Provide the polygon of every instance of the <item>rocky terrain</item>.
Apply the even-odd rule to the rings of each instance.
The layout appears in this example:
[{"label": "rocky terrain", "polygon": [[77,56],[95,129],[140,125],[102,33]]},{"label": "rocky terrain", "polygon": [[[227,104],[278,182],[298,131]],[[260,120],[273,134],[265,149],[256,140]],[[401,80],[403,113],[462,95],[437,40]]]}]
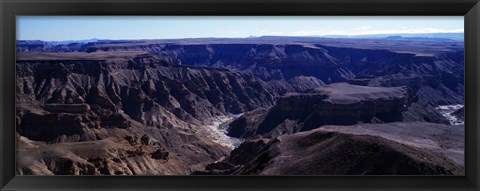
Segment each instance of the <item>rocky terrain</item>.
[{"label": "rocky terrain", "polygon": [[359,86],[340,83],[336,84],[332,84],[302,93],[290,93],[278,99],[276,104],[267,111],[257,111],[249,112],[230,124],[229,136],[245,138],[257,135],[270,138],[275,137],[281,134],[289,134],[301,131],[310,130],[326,124],[341,125],[352,125],[360,122],[367,123],[383,123],[403,120],[402,112],[406,111],[415,98],[410,89],[406,87],[377,87]]},{"label": "rocky terrain", "polygon": [[[435,109],[438,105],[463,104],[463,42],[420,42],[390,39],[350,39],[261,37],[240,39],[195,39],[119,41],[103,40],[85,43],[55,44],[38,41],[17,41],[16,86],[17,174],[57,174],[159,175],[204,174],[436,174],[463,174],[463,166],[450,157],[441,155],[449,152],[443,147],[436,150],[423,150],[405,143],[411,142],[406,133],[396,140],[383,135],[353,134],[347,130],[331,132],[323,129],[329,125],[339,125],[348,129],[358,124],[379,124],[370,127],[411,126],[437,126],[447,132],[449,121]],[[220,116],[241,116],[228,124],[227,135],[247,140],[236,149],[212,139],[212,121]],[[305,163],[305,169],[296,171],[291,167],[271,168],[269,164],[283,156],[282,152],[290,152],[312,158],[287,161],[288,164]],[[324,162],[331,162],[330,167],[339,169],[322,169],[318,165]],[[338,155],[338,161],[349,162],[335,164],[328,159]],[[392,157],[406,159],[401,163],[391,161]],[[310,141],[307,145],[297,146],[304,139]],[[309,133],[315,134],[312,139],[303,137]],[[463,142],[463,138],[457,137],[454,142]],[[345,160],[357,156],[357,161]],[[323,151],[312,153],[316,148]]]},{"label": "rocky terrain", "polygon": [[463,138],[464,134],[463,126],[453,126],[428,123],[410,122],[408,123],[368,124],[349,126],[324,126],[313,130],[292,134],[278,136],[270,139],[257,139],[244,142],[239,147],[232,151],[230,156],[224,160],[208,165],[205,171],[200,171],[193,173],[200,175],[294,175],[418,175],[464,175],[463,159],[464,143]]},{"label": "rocky terrain", "polygon": [[81,46],[73,46],[68,50],[61,50],[60,47],[70,45],[60,45],[54,46],[37,41],[20,41],[16,49],[20,52],[69,52],[73,54],[80,52],[85,52],[97,54],[108,53],[124,54],[128,52],[144,51],[169,60],[174,64],[201,66],[220,68],[228,68],[252,73],[264,80],[286,80],[299,76],[311,76],[319,79],[326,83],[343,82],[350,82],[358,85],[381,86],[408,86],[415,90],[423,102],[437,105],[456,104],[463,101],[463,56],[463,42],[407,41],[390,39],[346,39],[275,37],[262,37],[258,38],[232,39],[192,39],[121,41],[101,41],[82,44]]},{"label": "rocky terrain", "polygon": [[[236,72],[228,69],[207,68],[170,65],[170,61],[149,54],[138,52],[130,52],[121,56],[108,53],[64,53],[21,53],[17,63],[17,129],[19,142],[25,141],[19,149],[19,174],[186,174],[193,169],[199,168],[228,154],[229,149],[201,136],[208,132],[203,128],[212,117],[229,113],[234,114],[272,105],[276,96],[281,93],[314,88],[324,84],[315,78],[299,76],[288,81],[269,84],[250,74]],[[148,143],[141,143],[144,136],[150,137]],[[92,152],[88,148],[103,145]]]}]

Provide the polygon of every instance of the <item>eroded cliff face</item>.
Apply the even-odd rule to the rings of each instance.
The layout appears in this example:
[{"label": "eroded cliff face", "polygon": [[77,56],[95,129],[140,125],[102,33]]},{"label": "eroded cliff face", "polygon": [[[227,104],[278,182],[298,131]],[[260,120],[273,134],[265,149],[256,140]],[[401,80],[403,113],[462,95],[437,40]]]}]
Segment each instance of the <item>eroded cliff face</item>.
[{"label": "eroded cliff face", "polygon": [[[423,42],[419,43],[390,40],[347,39],[295,38],[288,39],[260,38],[258,39],[207,39],[140,41],[111,41],[88,43],[71,51],[98,53],[99,52],[119,52],[144,51],[172,61],[168,62],[174,64],[223,68],[228,68],[251,73],[265,81],[274,80],[289,80],[298,76],[309,76],[317,78],[326,83],[347,82],[357,85],[380,86],[384,87],[401,86],[407,86],[417,91],[421,103],[439,105],[463,103],[464,79],[463,43],[458,42]],[[40,49],[35,48],[40,42],[31,42],[20,46],[17,50],[30,51],[54,51],[60,47],[54,46]]]},{"label": "eroded cliff face", "polygon": [[38,104],[53,112],[87,113],[91,112],[96,113],[121,111],[126,116],[144,125],[160,127],[172,127],[174,122],[164,118],[175,118],[182,121],[199,125],[210,117],[227,113],[240,113],[254,108],[267,106],[273,104],[274,96],[266,90],[265,83],[251,75],[219,69],[193,68],[178,66],[164,66],[160,61],[158,65],[154,64],[155,60],[140,60],[145,58],[134,57],[130,60],[124,60],[116,62],[102,61],[72,61],[68,60],[28,61],[18,62],[17,67],[18,72],[17,83],[17,101],[21,103],[30,102]]},{"label": "eroded cliff face", "polygon": [[[240,113],[258,108],[271,106],[278,95],[287,92],[309,89],[323,85],[322,81],[306,77],[298,77],[290,82],[279,81],[271,85],[251,74],[239,72],[233,70],[172,65],[172,60],[164,59],[154,55],[142,53],[121,57],[103,53],[101,55],[67,55],[64,59],[61,55],[29,54],[17,61],[17,123],[18,141],[24,141],[31,146],[19,149],[19,174],[186,174],[228,154],[229,149],[208,139],[205,127],[214,116]],[[140,144],[140,137],[150,136],[154,143]],[[86,149],[100,144],[105,145],[91,152]],[[75,56],[86,60],[71,59]]]},{"label": "eroded cliff face", "polygon": [[315,44],[242,44],[238,45],[212,44],[205,45],[178,45],[167,46],[161,51],[175,56],[184,65],[198,65],[214,67],[233,68],[251,72],[265,80],[277,79],[275,80],[289,79],[302,75],[315,77],[328,84],[337,82],[364,81],[362,85],[388,87],[407,86],[418,92],[421,102],[439,105],[462,103],[464,87],[463,62],[463,51],[418,54],[407,52],[396,52],[387,50],[334,47]]},{"label": "eroded cliff face", "polygon": [[[200,42],[195,43],[187,42],[182,42],[167,44],[116,45],[95,45],[96,51],[101,50],[115,51],[130,50],[142,50],[164,55],[178,61],[179,64],[223,68],[231,68],[252,73],[264,80],[288,80],[300,76],[311,76],[321,80],[326,83],[347,82],[357,85],[384,87],[407,86],[413,89],[419,98],[419,105],[429,108],[436,105],[459,104],[463,103],[464,82],[463,51],[462,45],[456,48],[450,48],[450,45],[441,45],[426,41],[424,46],[403,44],[403,48],[411,46],[410,50],[399,50],[389,41],[380,41],[380,45],[367,41],[361,41],[354,43],[344,40],[337,40],[337,43],[324,43],[321,40],[318,44],[310,42],[292,42],[285,44],[274,42],[263,43],[248,42],[238,42],[231,44]],[[429,50],[424,49],[429,46]]]},{"label": "eroded cliff face", "polygon": [[272,138],[283,134],[287,134],[314,129],[326,124],[341,125],[351,125],[359,123],[385,123],[399,121],[403,121],[403,117],[402,112],[407,111],[412,102],[416,101],[416,97],[411,89],[407,87],[393,87],[389,88],[381,87],[374,87],[350,85],[345,83],[338,83],[325,86],[302,93],[291,93],[279,98],[274,106],[267,110],[260,110],[249,112],[231,123],[229,133],[230,136],[245,138],[250,138],[259,136]]}]

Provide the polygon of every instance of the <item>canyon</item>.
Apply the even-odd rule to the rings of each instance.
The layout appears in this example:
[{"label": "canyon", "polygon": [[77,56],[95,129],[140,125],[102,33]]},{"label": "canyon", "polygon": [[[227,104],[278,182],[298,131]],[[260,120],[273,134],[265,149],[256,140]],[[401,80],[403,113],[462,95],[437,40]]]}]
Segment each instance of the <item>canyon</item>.
[{"label": "canyon", "polygon": [[[461,122],[453,124],[437,108],[443,105],[464,105],[463,42],[412,41],[389,39],[345,39],[302,37],[259,37],[231,39],[214,38],[157,40],[106,40],[94,42],[53,45],[40,41],[17,41],[16,93],[17,173],[21,175],[225,175],[281,175],[285,174],[304,175],[356,174],[463,175],[464,128]],[[463,121],[463,107],[448,113]]]}]

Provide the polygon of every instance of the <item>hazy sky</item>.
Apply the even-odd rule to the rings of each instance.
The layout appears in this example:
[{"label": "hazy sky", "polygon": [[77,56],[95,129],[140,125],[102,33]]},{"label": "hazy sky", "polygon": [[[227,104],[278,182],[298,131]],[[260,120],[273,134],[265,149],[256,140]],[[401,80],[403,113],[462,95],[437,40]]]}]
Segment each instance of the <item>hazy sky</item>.
[{"label": "hazy sky", "polygon": [[267,35],[290,36],[329,35],[391,34],[400,33],[426,33],[449,32],[463,32],[464,26],[463,16],[382,16],[378,17],[366,16],[237,16],[17,16],[17,40],[44,40],[48,41],[63,40],[78,40],[95,38],[104,39],[157,39],[180,38],[213,37],[242,37]]}]

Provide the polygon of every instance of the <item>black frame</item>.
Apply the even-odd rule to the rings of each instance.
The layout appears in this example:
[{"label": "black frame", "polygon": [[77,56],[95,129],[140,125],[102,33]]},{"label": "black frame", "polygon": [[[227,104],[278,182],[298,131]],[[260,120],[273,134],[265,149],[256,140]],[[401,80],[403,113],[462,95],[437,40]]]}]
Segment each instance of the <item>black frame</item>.
[{"label": "black frame", "polygon": [[[479,106],[480,62],[479,58],[480,34],[480,0],[296,0],[205,0],[201,2],[193,0],[73,0],[0,0],[0,131],[0,190],[195,190],[323,190],[370,190],[375,189],[384,190],[388,189],[403,190],[479,190],[479,155]],[[465,15],[465,75],[466,135],[465,157],[466,175],[457,177],[453,176],[299,176],[292,176],[234,176],[230,177],[222,176],[215,177],[203,176],[62,176],[15,176],[15,39],[15,15]]]}]

